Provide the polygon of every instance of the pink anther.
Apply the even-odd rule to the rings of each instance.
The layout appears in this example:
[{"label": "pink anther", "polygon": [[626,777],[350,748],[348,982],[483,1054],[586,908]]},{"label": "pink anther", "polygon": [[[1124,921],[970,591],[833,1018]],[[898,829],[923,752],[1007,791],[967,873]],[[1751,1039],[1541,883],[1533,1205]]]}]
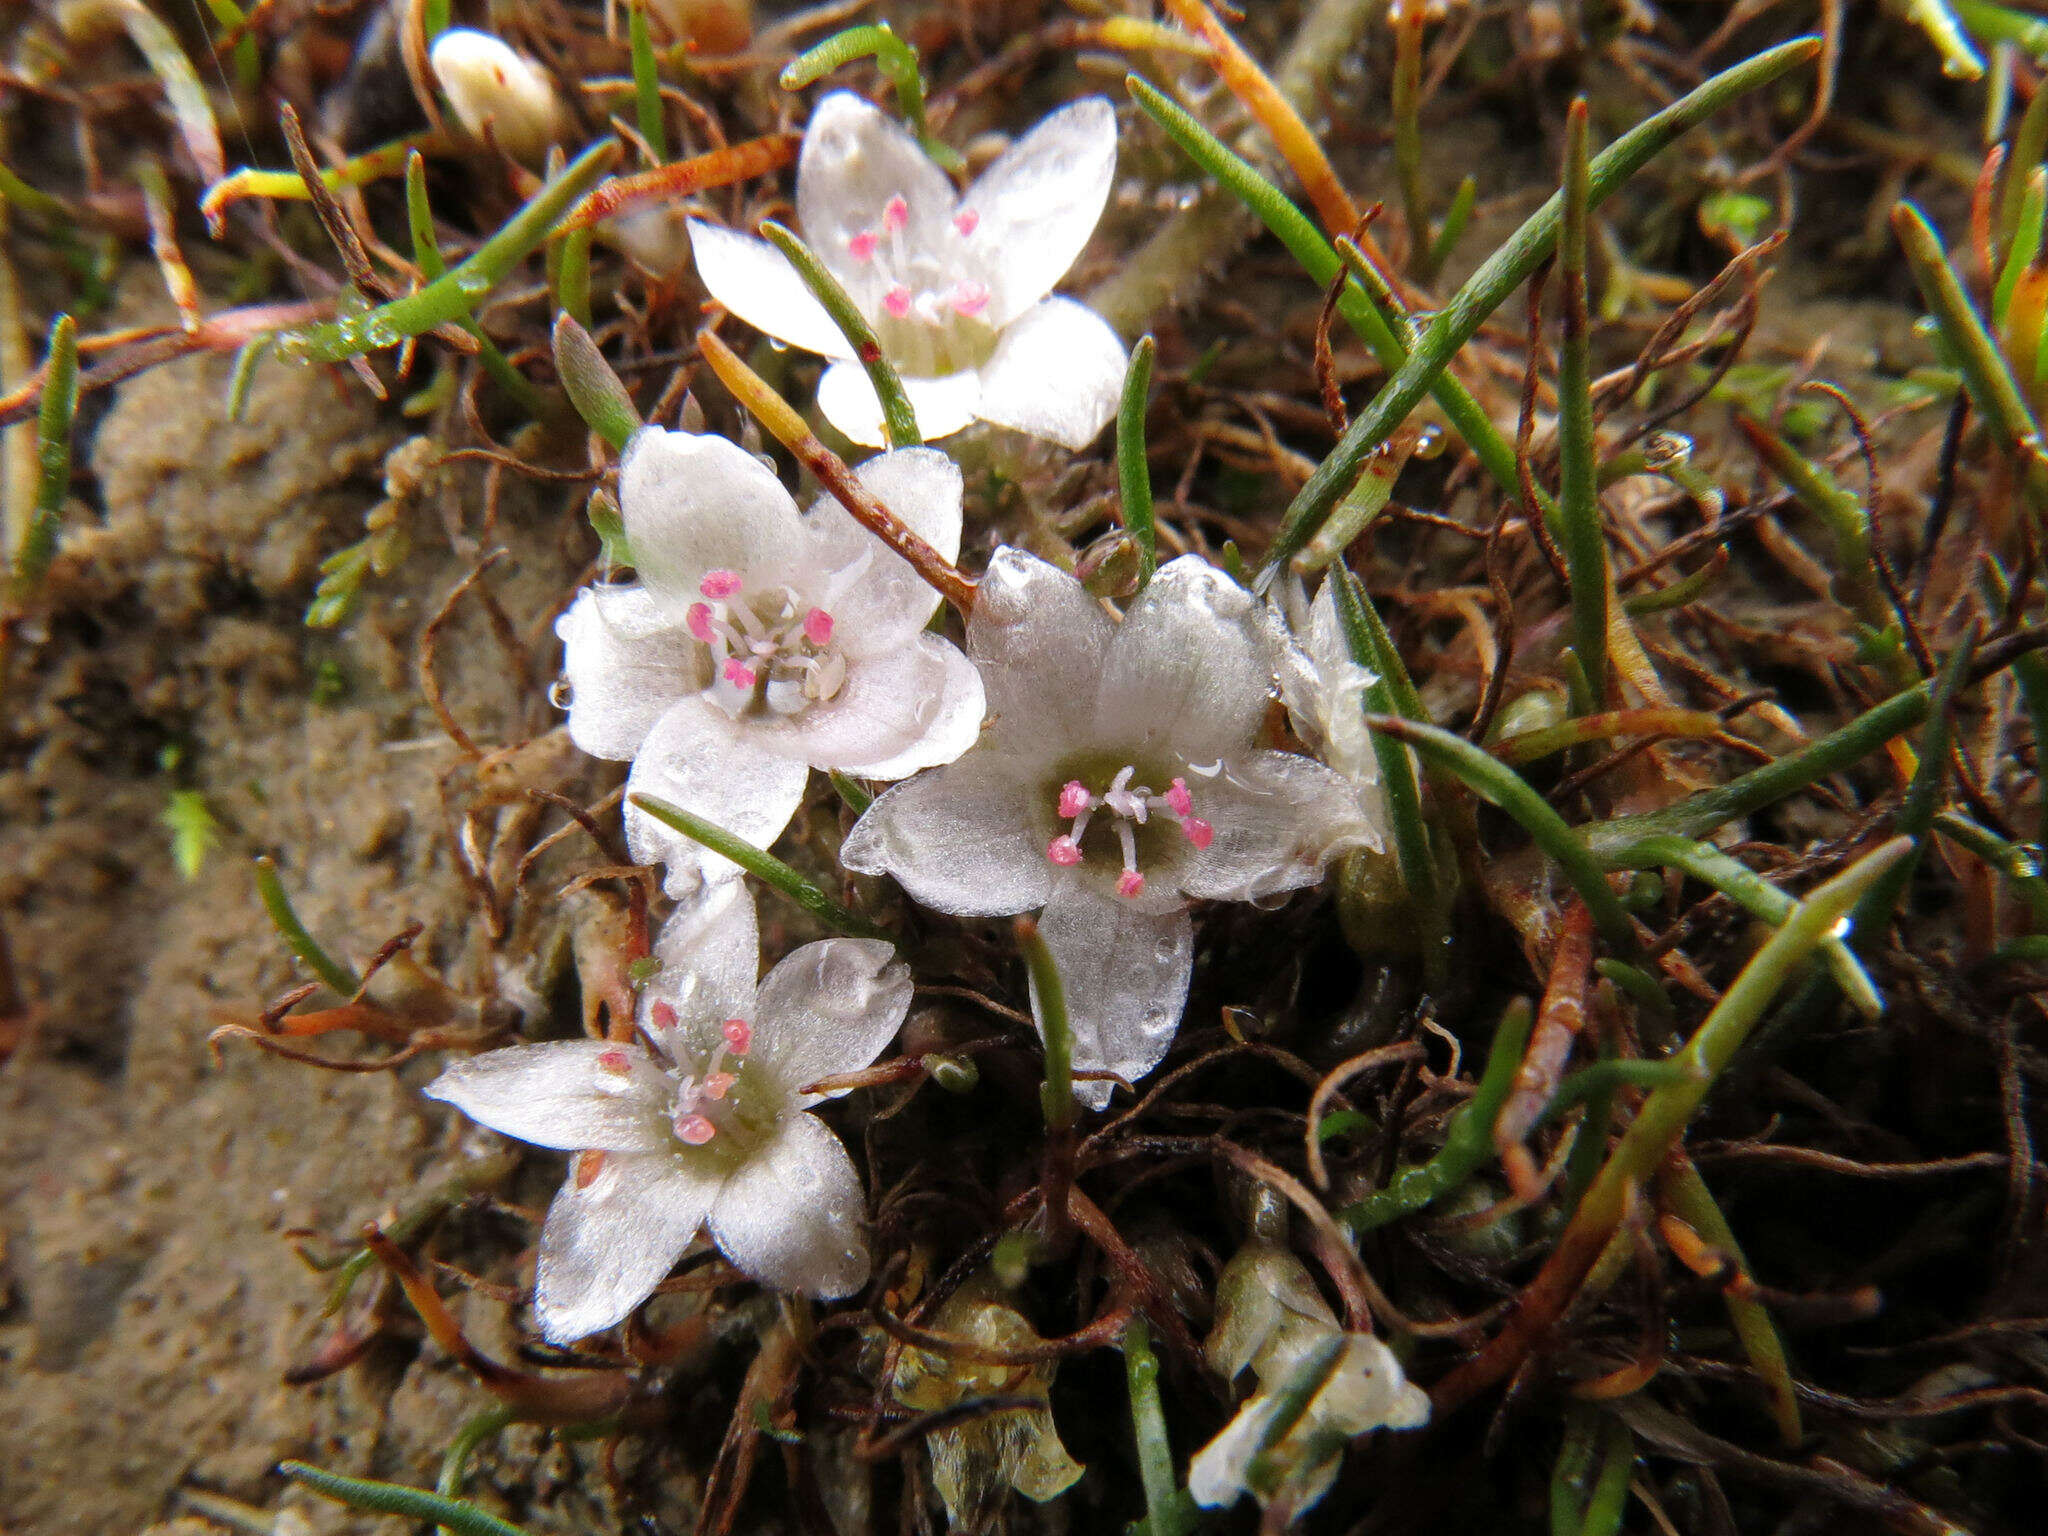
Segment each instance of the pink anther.
[{"label": "pink anther", "polygon": [[956,313],[967,318],[975,318],[988,308],[991,297],[989,289],[982,283],[972,280],[963,280],[955,285],[949,297],[949,303]]},{"label": "pink anther", "polygon": [[686,628],[693,638],[702,643],[709,644],[714,640],[711,609],[707,603],[700,602],[690,605],[686,613]]},{"label": "pink anther", "polygon": [[666,1030],[674,1029],[678,1022],[678,1016],[674,1007],[664,1000],[655,1000],[650,1007],[650,1018],[655,1027]]},{"label": "pink anther", "polygon": [[1183,827],[1190,842],[1198,849],[1206,849],[1212,844],[1215,835],[1213,826],[1204,820],[1190,816],[1183,819]]},{"label": "pink anther", "polygon": [[980,221],[980,216],[975,209],[962,209],[954,216],[953,223],[958,234],[963,237],[972,236]]},{"label": "pink anther", "polygon": [[703,1146],[717,1135],[716,1126],[706,1117],[695,1113],[681,1118],[675,1124],[675,1132],[682,1141],[693,1146]]},{"label": "pink anther", "polygon": [[600,1053],[597,1062],[600,1069],[611,1075],[624,1076],[630,1074],[630,1059],[623,1050],[609,1049]]},{"label": "pink anther", "polygon": [[722,1027],[722,1034],[727,1048],[732,1054],[743,1056],[750,1052],[752,1033],[751,1026],[743,1019],[733,1018],[725,1021]]},{"label": "pink anther", "polygon": [[572,1163],[572,1177],[576,1190],[586,1190],[603,1171],[607,1155],[601,1151],[587,1150],[577,1154]]},{"label": "pink anther", "polygon": [[882,226],[885,232],[894,233],[901,231],[907,224],[909,216],[907,201],[900,193],[892,196],[885,205],[882,214]]},{"label": "pink anther", "polygon": [[1082,853],[1079,846],[1071,836],[1061,835],[1052,839],[1047,848],[1047,859],[1056,865],[1063,867],[1071,867],[1081,863]]},{"label": "pink anther", "polygon": [[1182,818],[1186,818],[1192,815],[1192,802],[1190,793],[1184,778],[1176,777],[1172,782],[1164,798],[1174,814]]},{"label": "pink anther", "polygon": [[853,259],[863,262],[870,260],[874,255],[878,245],[879,237],[874,231],[863,231],[851,237],[848,242],[848,250]]},{"label": "pink anther", "polygon": [[723,664],[721,670],[725,681],[738,688],[747,689],[754,687],[757,679],[754,671],[737,658],[728,658]]},{"label": "pink anther", "polygon": [[742,581],[738,573],[725,569],[716,569],[706,573],[700,582],[700,591],[704,597],[716,600],[732,596],[741,589]]},{"label": "pink anther", "polygon": [[908,287],[900,283],[891,287],[885,294],[883,300],[884,307],[892,317],[900,320],[909,317],[912,305],[912,295]]},{"label": "pink anther", "polygon": [[1134,870],[1126,870],[1119,877],[1116,884],[1117,895],[1127,898],[1133,898],[1141,893],[1145,885],[1145,876]]},{"label": "pink anther", "polygon": [[701,1092],[708,1098],[714,1101],[722,1101],[737,1080],[734,1074],[720,1071],[709,1074],[701,1086]]},{"label": "pink anther", "polygon": [[813,607],[806,614],[803,621],[803,634],[814,645],[822,647],[830,642],[834,628],[834,619],[824,609]]},{"label": "pink anther", "polygon": [[1061,818],[1071,819],[1090,809],[1094,798],[1080,781],[1075,780],[1063,785],[1058,802],[1058,813]]}]

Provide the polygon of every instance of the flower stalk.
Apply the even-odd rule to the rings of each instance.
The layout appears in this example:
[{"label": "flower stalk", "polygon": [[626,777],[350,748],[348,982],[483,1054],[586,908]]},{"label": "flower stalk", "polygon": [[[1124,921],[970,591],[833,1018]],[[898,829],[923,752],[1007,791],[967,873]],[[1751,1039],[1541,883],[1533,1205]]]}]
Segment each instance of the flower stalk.
[{"label": "flower stalk", "polygon": [[1142,591],[1157,569],[1157,536],[1153,493],[1146,442],[1145,424],[1156,343],[1149,334],[1134,344],[1121,396],[1117,420],[1116,457],[1122,520],[1138,552],[1137,590]]}]

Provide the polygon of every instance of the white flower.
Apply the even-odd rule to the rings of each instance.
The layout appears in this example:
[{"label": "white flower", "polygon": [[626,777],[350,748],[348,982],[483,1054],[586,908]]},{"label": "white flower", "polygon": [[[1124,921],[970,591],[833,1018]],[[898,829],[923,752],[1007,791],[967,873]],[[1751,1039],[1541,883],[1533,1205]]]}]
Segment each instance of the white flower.
[{"label": "white flower", "polygon": [[[840,856],[851,870],[892,874],[917,901],[946,913],[999,916],[1042,908],[1041,929],[1062,974],[1074,1033],[1074,1066],[1139,1078],[1163,1057],[1184,1007],[1193,951],[1188,899],[1262,900],[1315,881],[1337,849],[1378,841],[1347,780],[1310,758],[1257,747],[1283,635],[1249,594],[1197,557],[1165,565],[1117,625],[1077,581],[1035,557],[1001,548],[979,587],[966,641],[989,695],[990,724],[979,745],[953,764],[885,791],[850,832]],[[1076,1096],[1097,1108],[1108,1101],[1109,1083],[1079,1082]]]},{"label": "white flower", "polygon": [[1230,1381],[1251,1366],[1260,1386],[1229,1423],[1189,1464],[1188,1491],[1204,1507],[1228,1506],[1249,1490],[1264,1507],[1282,1496],[1295,1515],[1319,1501],[1336,1477],[1345,1441],[1377,1428],[1416,1428],[1429,1419],[1429,1398],[1407,1380],[1392,1352],[1370,1333],[1345,1333],[1298,1259],[1274,1243],[1254,1240],[1236,1254],[1217,1281],[1217,1325],[1204,1346],[1211,1367]]},{"label": "white flower", "polygon": [[1295,630],[1299,643],[1279,672],[1280,691],[1296,731],[1335,769],[1356,786],[1362,813],[1377,827],[1385,818],[1378,757],[1364,719],[1367,690],[1379,679],[1353,659],[1337,614],[1334,578],[1326,578],[1304,617],[1299,615],[1299,587],[1294,588]]},{"label": "white flower", "polygon": [[[1115,116],[1108,100],[1092,97],[1057,110],[997,159],[963,196],[901,127],[851,92],[834,92],[817,103],[805,133],[795,189],[802,236],[871,324],[900,376],[925,439],[949,436],[978,419],[1082,448],[1114,414],[1128,359],[1108,323],[1077,301],[1048,296],[1087,243],[1107,201],[1117,160]],[[698,273],[716,301],[757,329],[835,361],[819,382],[818,407],[846,437],[869,446],[885,443],[880,402],[842,334],[781,253],[759,239],[695,221],[690,228]]]},{"label": "white flower", "polygon": [[646,1299],[708,1222],[710,1238],[734,1265],[766,1286],[832,1298],[856,1291],[869,1274],[862,1185],[843,1144],[808,1108],[821,1100],[803,1086],[869,1065],[896,1033],[911,1001],[911,977],[885,942],[836,938],[798,948],[755,985],[758,951],[755,913],[742,884],[714,888],[669,919],[654,948],[664,967],[644,990],[638,1023],[646,1044],[583,1039],[505,1048],[450,1066],[425,1090],[496,1131],[538,1145],[577,1153],[543,1226],[536,1280],[535,1313],[544,1337],[561,1344],[613,1326]]},{"label": "white flower", "polygon": [[440,33],[429,54],[430,67],[458,120],[469,134],[482,138],[487,125],[496,145],[515,160],[536,161],[561,135],[565,119],[553,86],[539,65],[489,33],[456,27]]},{"label": "white flower", "polygon": [[[956,757],[974,741],[983,713],[982,681],[956,646],[922,631],[940,599],[906,564],[826,496],[805,515],[763,463],[725,439],[647,428],[629,442],[620,471],[621,515],[640,584],[588,588],[558,622],[570,690],[569,729],[576,744],[595,756],[633,761],[628,790],[658,796],[761,846],[773,842],[796,812],[813,766],[875,779],[896,779]],[[915,449],[885,454],[857,467],[861,481],[948,560],[958,552],[962,524],[960,471],[937,450]],[[631,852],[641,862],[667,864],[670,894],[686,897],[701,880],[736,877],[738,868],[629,805],[625,821]]]}]

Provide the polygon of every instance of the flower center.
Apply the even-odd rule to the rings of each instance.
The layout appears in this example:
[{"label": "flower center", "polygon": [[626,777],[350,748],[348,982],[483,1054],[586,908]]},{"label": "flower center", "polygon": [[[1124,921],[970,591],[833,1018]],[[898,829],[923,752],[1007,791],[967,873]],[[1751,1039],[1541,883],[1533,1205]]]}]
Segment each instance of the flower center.
[{"label": "flower center", "polygon": [[1127,764],[1118,769],[1099,796],[1078,779],[1069,780],[1060,790],[1057,804],[1058,816],[1071,823],[1068,832],[1055,836],[1047,846],[1048,861],[1063,867],[1074,867],[1083,861],[1082,841],[1090,825],[1103,812],[1113,828],[1122,855],[1122,871],[1116,882],[1117,894],[1131,899],[1143,891],[1146,877],[1138,868],[1136,829],[1146,824],[1155,811],[1179,823],[1189,842],[1197,849],[1205,849],[1214,841],[1214,826],[1193,814],[1192,797],[1184,777],[1175,777],[1164,794],[1156,794],[1149,786],[1132,784],[1137,772],[1135,765]]},{"label": "flower center", "polygon": [[886,355],[904,372],[916,376],[938,376],[981,365],[994,349],[995,331],[984,317],[993,297],[985,283],[960,270],[967,245],[982,221],[974,209],[960,209],[951,219],[957,238],[945,252],[914,248],[903,234],[910,223],[908,201],[899,193],[885,202],[879,225],[855,233],[846,239],[847,254],[856,265],[872,268],[872,287],[879,292],[879,314],[871,316]]},{"label": "flower center", "polygon": [[[776,1105],[765,1080],[748,1059],[754,1037],[751,1024],[734,1017],[720,1024],[720,1044],[699,1069],[689,1071],[680,1061],[670,1072],[676,1088],[669,1109],[670,1130],[682,1145],[736,1156],[751,1151],[775,1117]],[[676,1029],[676,1010],[659,1000],[652,1008],[652,1023],[666,1034]],[[606,1057],[600,1057],[600,1066],[609,1066]],[[624,1051],[618,1053],[624,1065]]]},{"label": "flower center", "polygon": [[836,696],[845,683],[848,662],[833,642],[836,624],[826,607],[811,605],[787,585],[748,594],[736,572],[720,569],[705,574],[699,588],[704,600],[691,604],[686,614],[687,631],[708,650],[712,677],[705,694],[734,718],[765,713],[786,718]]}]

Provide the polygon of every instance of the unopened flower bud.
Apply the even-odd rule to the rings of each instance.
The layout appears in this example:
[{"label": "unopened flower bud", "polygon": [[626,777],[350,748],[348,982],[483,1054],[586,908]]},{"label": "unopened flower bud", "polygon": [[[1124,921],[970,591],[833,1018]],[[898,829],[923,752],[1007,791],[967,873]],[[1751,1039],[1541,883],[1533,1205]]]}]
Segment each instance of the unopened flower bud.
[{"label": "unopened flower bud", "polygon": [[438,83],[464,130],[481,139],[487,135],[509,156],[524,161],[538,160],[561,135],[565,119],[552,82],[539,65],[488,33],[467,29],[450,29],[439,36],[430,52],[430,65]]}]

